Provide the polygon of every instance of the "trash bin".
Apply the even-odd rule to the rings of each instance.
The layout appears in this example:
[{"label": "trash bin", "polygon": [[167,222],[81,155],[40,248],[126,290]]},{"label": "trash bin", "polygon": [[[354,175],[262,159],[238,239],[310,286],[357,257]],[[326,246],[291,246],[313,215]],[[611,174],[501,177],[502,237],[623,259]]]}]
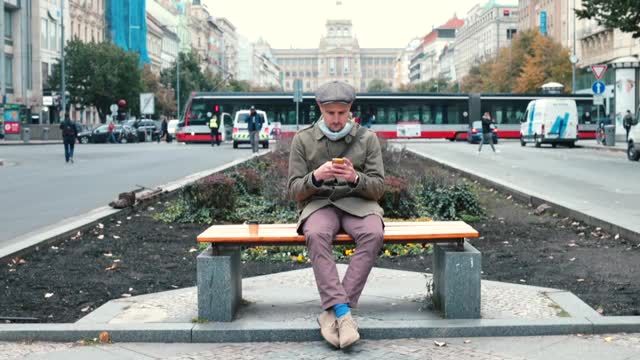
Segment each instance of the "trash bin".
[{"label": "trash bin", "polygon": [[29,142],[31,138],[30,128],[24,127],[22,129],[22,140],[25,142]]},{"label": "trash bin", "polygon": [[605,133],[605,145],[608,146],[614,146],[615,144],[615,125],[605,125],[604,129]]},{"label": "trash bin", "polygon": [[46,127],[45,126],[42,130],[42,140],[48,140],[49,135],[49,131],[50,129]]}]

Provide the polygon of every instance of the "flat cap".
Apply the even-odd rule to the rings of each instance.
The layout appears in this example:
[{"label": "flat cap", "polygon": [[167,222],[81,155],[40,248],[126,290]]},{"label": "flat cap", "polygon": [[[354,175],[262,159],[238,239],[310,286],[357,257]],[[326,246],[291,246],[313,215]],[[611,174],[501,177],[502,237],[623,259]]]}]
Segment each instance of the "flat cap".
[{"label": "flat cap", "polygon": [[333,103],[350,103],[354,101],[356,97],[355,90],[352,86],[346,83],[338,81],[331,81],[320,86],[316,91],[316,99],[320,104]]}]

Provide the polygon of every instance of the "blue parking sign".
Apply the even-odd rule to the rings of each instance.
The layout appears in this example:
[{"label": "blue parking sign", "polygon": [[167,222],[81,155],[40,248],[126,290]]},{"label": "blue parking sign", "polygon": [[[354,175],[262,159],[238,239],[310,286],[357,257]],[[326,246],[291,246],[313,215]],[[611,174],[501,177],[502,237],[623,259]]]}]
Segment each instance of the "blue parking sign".
[{"label": "blue parking sign", "polygon": [[592,90],[593,94],[597,95],[601,95],[605,93],[606,87],[605,83],[601,81],[597,81],[592,84]]}]

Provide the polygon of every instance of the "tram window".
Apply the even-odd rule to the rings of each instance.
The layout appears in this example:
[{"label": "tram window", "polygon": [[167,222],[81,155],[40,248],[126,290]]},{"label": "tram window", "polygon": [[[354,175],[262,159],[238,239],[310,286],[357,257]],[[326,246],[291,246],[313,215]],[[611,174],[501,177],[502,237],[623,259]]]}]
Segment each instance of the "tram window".
[{"label": "tram window", "polygon": [[462,113],[462,109],[458,106],[451,106],[451,105],[447,107],[447,114],[446,123],[451,124],[461,124],[465,123],[465,119],[463,119]]},{"label": "tram window", "polygon": [[434,123],[437,124],[443,124],[444,116],[443,107],[441,106],[436,106],[432,107],[432,110],[435,110],[434,119],[435,120]]},{"label": "tram window", "polygon": [[398,114],[396,122],[399,121],[420,121],[420,107],[418,106],[405,106],[401,108],[398,108]]}]

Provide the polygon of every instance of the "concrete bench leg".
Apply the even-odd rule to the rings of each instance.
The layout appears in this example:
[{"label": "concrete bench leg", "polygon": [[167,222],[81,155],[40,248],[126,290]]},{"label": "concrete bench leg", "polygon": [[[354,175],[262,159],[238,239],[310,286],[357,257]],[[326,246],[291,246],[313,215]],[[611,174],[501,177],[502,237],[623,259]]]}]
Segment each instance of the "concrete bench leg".
[{"label": "concrete bench leg", "polygon": [[216,254],[213,255],[211,245],[197,257],[197,269],[198,315],[199,319],[205,319],[211,321],[224,321],[228,322],[232,320],[242,297],[242,283],[240,253],[240,248],[236,247],[219,249]]},{"label": "concrete bench leg", "polygon": [[435,244],[433,255],[434,270],[433,275],[433,301],[436,308],[442,312],[445,319],[463,319],[480,318],[481,287],[481,253],[465,241],[464,250],[460,251],[454,244]]}]

